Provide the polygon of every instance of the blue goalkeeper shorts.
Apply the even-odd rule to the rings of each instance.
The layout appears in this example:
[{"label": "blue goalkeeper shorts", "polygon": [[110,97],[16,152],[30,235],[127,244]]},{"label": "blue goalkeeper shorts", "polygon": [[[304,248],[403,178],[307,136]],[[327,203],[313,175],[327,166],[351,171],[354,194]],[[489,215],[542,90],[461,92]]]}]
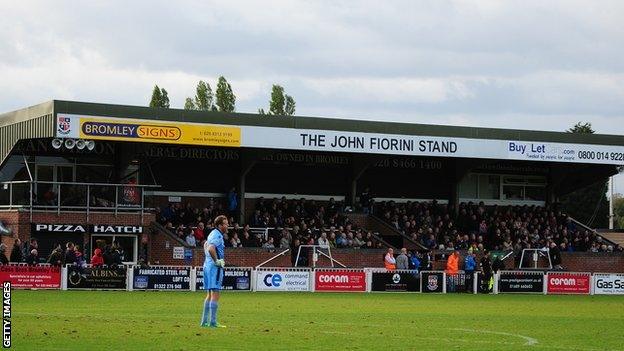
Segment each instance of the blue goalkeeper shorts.
[{"label": "blue goalkeeper shorts", "polygon": [[204,290],[222,290],[222,284],[224,273],[223,268],[213,265],[204,265],[203,269],[204,279]]}]

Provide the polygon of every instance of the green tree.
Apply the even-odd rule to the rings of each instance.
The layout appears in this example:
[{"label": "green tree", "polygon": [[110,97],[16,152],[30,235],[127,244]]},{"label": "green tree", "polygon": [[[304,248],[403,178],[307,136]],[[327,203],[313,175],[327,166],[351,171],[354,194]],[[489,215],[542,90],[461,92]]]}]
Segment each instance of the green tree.
[{"label": "green tree", "polygon": [[157,108],[161,107],[161,104],[162,96],[160,88],[156,85],[155,84],[152,94],[150,102],[149,107]]},{"label": "green tree", "polygon": [[169,100],[167,91],[163,88],[159,88],[156,84],[153,90],[152,95],[149,106],[151,107],[158,108],[169,108]]},{"label": "green tree", "polygon": [[293,116],[295,113],[295,109],[296,105],[294,99],[289,95],[285,95],[285,107],[284,111],[285,115],[289,116]]},{"label": "green tree", "polygon": [[274,115],[285,115],[284,106],[285,108],[285,101],[284,90],[282,86],[273,84],[271,94],[271,99],[269,102],[269,114]]},{"label": "green tree", "polygon": [[205,82],[200,80],[196,88],[196,93],[194,102],[197,110],[207,111],[214,109],[214,105],[213,101],[214,97],[212,90],[209,84]]},{"label": "green tree", "polygon": [[161,101],[161,107],[164,108],[169,108],[170,106],[170,102],[169,100],[167,91],[163,88],[161,88],[161,96],[162,94]]},{"label": "green tree", "polygon": [[624,229],[624,197],[620,194],[614,194],[614,196],[613,201],[614,199],[613,212],[615,217],[614,220],[614,226],[615,228]]},{"label": "green tree", "polygon": [[194,102],[192,98],[188,97],[187,97],[185,101],[184,109],[187,110],[196,110],[196,107]]},{"label": "green tree", "polygon": [[216,92],[216,104],[218,111],[225,112],[234,112],[235,108],[236,98],[234,94],[231,86],[223,76],[220,76],[218,80]]},{"label": "green tree", "polygon": [[592,124],[588,122],[584,123],[578,122],[575,126],[571,128],[566,131],[568,133],[579,133],[592,134],[595,132],[592,128]]},{"label": "green tree", "polygon": [[[608,203],[606,193],[608,186],[607,180],[602,180],[583,188],[578,189],[571,193],[561,197],[560,201],[563,209],[566,213],[587,226],[594,228],[606,228],[608,225]],[[567,130],[568,133],[577,133],[594,134],[593,130],[590,122],[584,123],[578,122],[575,126]]]}]

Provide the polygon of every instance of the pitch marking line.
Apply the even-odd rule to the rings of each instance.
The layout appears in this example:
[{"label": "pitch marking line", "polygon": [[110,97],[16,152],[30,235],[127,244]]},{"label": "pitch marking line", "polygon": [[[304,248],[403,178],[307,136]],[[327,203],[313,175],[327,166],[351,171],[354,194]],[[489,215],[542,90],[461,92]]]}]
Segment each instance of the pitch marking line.
[{"label": "pitch marking line", "polygon": [[510,336],[521,338],[525,340],[527,342],[523,345],[529,346],[533,346],[539,343],[537,339],[522,335],[518,334],[509,333],[484,330],[469,329],[461,328],[455,328],[451,330],[470,332],[478,333],[491,334],[499,335]]}]

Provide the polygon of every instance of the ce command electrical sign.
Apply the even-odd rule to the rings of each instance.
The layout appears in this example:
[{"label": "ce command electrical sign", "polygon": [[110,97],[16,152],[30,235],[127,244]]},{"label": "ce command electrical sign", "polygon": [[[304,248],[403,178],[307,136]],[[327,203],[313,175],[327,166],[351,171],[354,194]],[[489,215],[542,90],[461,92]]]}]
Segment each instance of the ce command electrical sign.
[{"label": "ce command electrical sign", "polygon": [[310,271],[256,271],[256,291],[310,291]]}]

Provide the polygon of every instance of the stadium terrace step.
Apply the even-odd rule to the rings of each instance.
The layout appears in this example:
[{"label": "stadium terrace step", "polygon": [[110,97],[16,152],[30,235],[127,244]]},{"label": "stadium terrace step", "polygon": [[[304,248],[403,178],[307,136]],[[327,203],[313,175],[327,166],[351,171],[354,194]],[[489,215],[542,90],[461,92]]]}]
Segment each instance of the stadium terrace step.
[{"label": "stadium terrace step", "polygon": [[427,248],[414,241],[410,238],[375,216],[359,213],[349,213],[347,215],[352,222],[375,233],[392,247],[398,249],[404,247],[410,250],[423,250]]}]

